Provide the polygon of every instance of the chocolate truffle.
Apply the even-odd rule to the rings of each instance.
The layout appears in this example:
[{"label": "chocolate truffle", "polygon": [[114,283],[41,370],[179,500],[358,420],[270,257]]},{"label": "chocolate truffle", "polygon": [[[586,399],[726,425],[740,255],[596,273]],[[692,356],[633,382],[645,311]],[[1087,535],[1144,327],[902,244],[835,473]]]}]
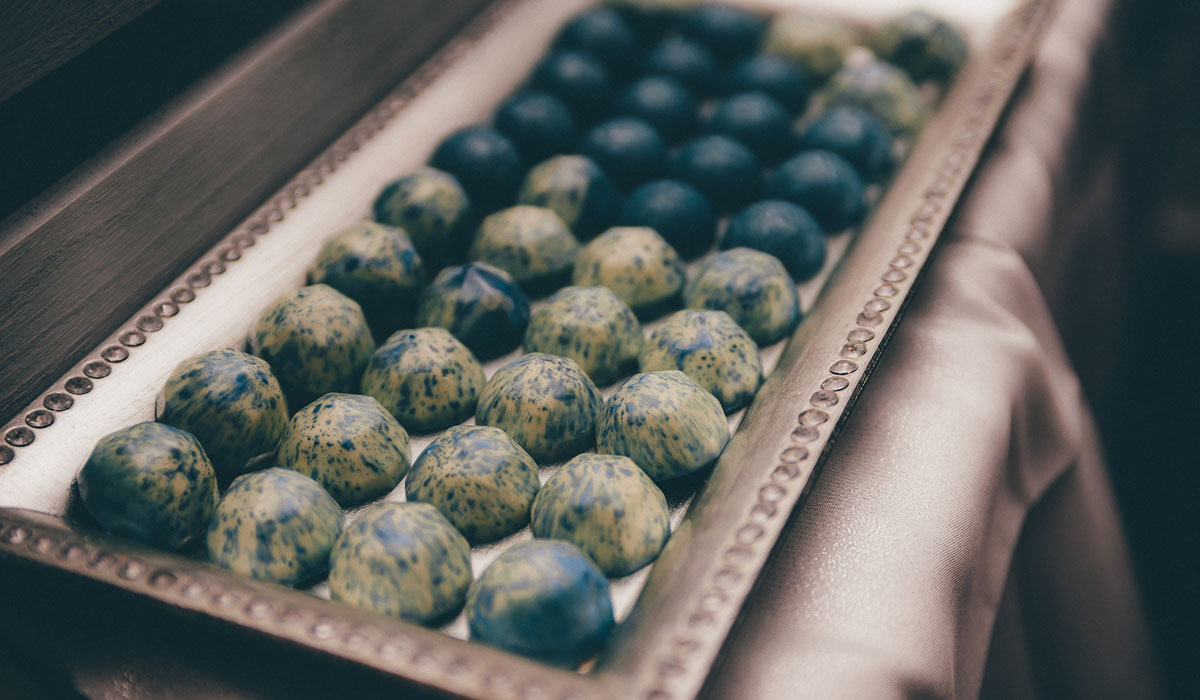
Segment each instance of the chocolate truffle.
[{"label": "chocolate truffle", "polygon": [[821,227],[806,210],[795,204],[780,200],[766,200],[751,205],[732,218],[721,240],[721,249],[745,247],[765,252],[774,256],[782,262],[794,280],[801,281],[811,278],[821,270],[826,257],[826,246]]},{"label": "chocolate truffle", "polygon": [[732,95],[717,102],[705,125],[708,131],[735,139],[751,149],[764,162],[778,162],[791,153],[794,146],[794,139],[792,131],[792,116],[785,107],[772,97],[762,92],[750,92]]},{"label": "chocolate truffle", "polygon": [[618,11],[607,7],[593,7],[574,16],[564,25],[554,43],[556,47],[580,50],[599,58],[615,74],[627,74],[636,65],[635,60],[638,54],[637,35]]},{"label": "chocolate truffle", "polygon": [[577,155],[563,155],[544,161],[530,170],[518,195],[518,204],[543,207],[554,211],[579,239],[587,239],[608,228],[614,221],[617,213],[618,197],[615,186],[605,173],[589,157]]},{"label": "chocolate truffle", "polygon": [[577,286],[603,286],[613,291],[616,296],[640,315],[649,317],[677,303],[686,280],[684,265],[675,250],[655,231],[646,227],[615,227],[600,235],[583,248],[576,260],[572,280]]},{"label": "chocolate truffle", "polygon": [[673,157],[670,164],[671,177],[686,182],[708,197],[715,210],[720,213],[736,210],[758,196],[762,190],[762,167],[759,160],[750,149],[736,140],[720,135],[709,135],[697,138],[683,145]]},{"label": "chocolate truffle", "polygon": [[645,344],[639,357],[642,372],[680,370],[718,399],[727,413],[747,405],[755,394],[762,379],[762,367],[757,344],[725,312],[685,309],[672,314],[652,334]]},{"label": "chocolate truffle", "polygon": [[392,182],[381,191],[374,203],[374,217],[381,223],[403,229],[420,255],[427,271],[433,271],[453,260],[460,259],[473,234],[474,212],[466,193],[454,175],[432,168],[423,168]]},{"label": "chocolate truffle", "polygon": [[864,183],[852,165],[840,156],[828,151],[815,150],[802,152],[779,166],[768,176],[766,191],[768,197],[791,202],[802,207],[829,233],[841,231],[860,222],[867,208]]},{"label": "chocolate truffle", "polygon": [[676,79],[698,95],[705,95],[713,90],[719,78],[720,67],[717,58],[700,43],[684,37],[671,36],[664,39],[650,49],[642,60],[642,72],[647,75],[662,75]]},{"label": "chocolate truffle", "polygon": [[586,134],[581,143],[580,151],[590,157],[605,171],[620,188],[627,190],[661,175],[665,169],[666,146],[660,134],[646,122],[633,117],[619,117],[598,125]]},{"label": "chocolate truffle", "polygon": [[810,96],[810,88],[804,72],[797,63],[783,56],[771,54],[755,54],[740,61],[730,68],[724,78],[724,91],[728,94],[734,94],[758,91],[771,96],[794,114],[802,114],[806,107]]},{"label": "chocolate truffle", "polygon": [[530,309],[528,298],[508,273],[487,264],[473,263],[443,270],[421,296],[417,317],[418,326],[436,326],[446,328],[482,361],[506,353],[519,345],[529,319]]},{"label": "chocolate truffle", "polygon": [[861,108],[849,106],[831,108],[820,116],[805,132],[799,145],[804,150],[824,150],[837,154],[853,165],[864,180],[878,181],[892,169],[892,137],[883,122],[869,112]]},{"label": "chocolate truffle", "polygon": [[525,351],[547,353],[573,359],[596,384],[606,384],[626,374],[636,366],[638,354],[643,342],[642,330],[633,311],[609,289],[599,286],[565,288],[554,295],[547,304],[533,314],[523,344]]},{"label": "chocolate truffle", "polygon": [[641,185],[628,196],[621,207],[619,221],[624,226],[642,226],[651,228],[665,239],[684,258],[694,258],[705,252],[711,247],[716,234],[716,220],[710,201],[693,186],[678,180],[658,180]]},{"label": "chocolate truffle", "polygon": [[615,107],[616,113],[641,119],[659,131],[664,138],[672,140],[686,135],[695,130],[698,105],[695,95],[682,83],[670,77],[658,75],[641,78],[628,86],[617,99]]},{"label": "chocolate truffle", "polygon": [[918,130],[928,115],[926,105],[917,87],[903,70],[882,61],[874,60],[867,63],[844,67],[834,75],[826,89],[826,99],[829,106],[851,105],[865,108],[879,118],[894,133],[910,133]]},{"label": "chocolate truffle", "polygon": [[772,343],[785,337],[794,329],[801,317],[797,292],[793,281],[779,260],[768,254],[747,248],[736,248],[719,253],[707,261],[689,282],[684,293],[687,307],[725,311],[760,345]]},{"label": "chocolate truffle", "polygon": [[505,271],[524,289],[531,292],[538,292],[555,287],[567,279],[580,246],[563,221],[555,212],[547,208],[525,205],[517,205],[497,212],[484,219],[468,254],[470,261],[489,264]]},{"label": "chocolate truffle", "polygon": [[363,392],[375,398],[405,428],[415,433],[427,433],[459,423],[473,415],[479,394],[486,382],[486,377],[482,366],[464,344],[442,327],[397,331],[372,356],[362,380]]},{"label": "chocolate truffle", "polygon": [[880,58],[903,68],[916,81],[932,80],[941,82],[950,79],[966,61],[969,49],[962,36],[952,27],[943,20],[923,10],[912,10],[886,23],[870,37],[870,46]]},{"label": "chocolate truffle", "polygon": [[511,204],[524,173],[525,165],[515,145],[501,131],[485,126],[471,126],[453,133],[439,145],[431,157],[430,165],[453,175],[467,193],[478,214],[482,215]]},{"label": "chocolate truffle", "polygon": [[609,72],[600,60],[586,52],[570,49],[561,49],[550,52],[533,70],[531,81],[534,87],[554,95],[567,104],[575,118],[578,126],[594,123],[600,119],[608,103],[613,87]]},{"label": "chocolate truffle", "polygon": [[571,151],[577,142],[578,136],[575,120],[566,104],[562,100],[547,93],[535,90],[525,90],[509,98],[497,108],[494,120],[496,128],[508,136],[516,146],[527,163],[539,162],[551,156]]},{"label": "chocolate truffle", "polygon": [[685,11],[680,20],[679,27],[683,34],[703,44],[718,57],[724,60],[732,60],[754,51],[760,43],[767,22],[763,17],[733,6],[712,4],[696,7]]}]

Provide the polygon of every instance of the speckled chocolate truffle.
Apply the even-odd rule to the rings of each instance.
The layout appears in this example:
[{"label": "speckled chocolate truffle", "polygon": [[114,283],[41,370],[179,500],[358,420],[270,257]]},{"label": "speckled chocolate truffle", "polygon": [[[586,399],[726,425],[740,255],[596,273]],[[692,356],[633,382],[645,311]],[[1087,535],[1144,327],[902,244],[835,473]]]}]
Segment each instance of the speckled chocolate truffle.
[{"label": "speckled chocolate truffle", "polygon": [[690,141],[682,146],[671,159],[670,168],[671,177],[690,184],[707,197],[717,212],[728,212],[740,208],[758,196],[762,190],[762,167],[760,161],[749,148],[734,139],[719,135],[706,135]]},{"label": "speckled chocolate truffle", "polygon": [[876,60],[862,64],[848,65],[837,72],[830,81],[825,93],[828,106],[851,105],[863,107],[878,117],[894,132],[914,132],[921,126],[928,115],[926,106],[917,87],[905,72],[888,63]]},{"label": "speckled chocolate truffle", "polygon": [[360,305],[327,285],[318,284],[305,287],[282,296],[266,308],[253,327],[250,338],[251,351],[268,362],[293,407],[303,406],[328,392],[352,392],[358,389],[360,377],[376,347]]},{"label": "speckled chocolate truffle", "polygon": [[867,209],[864,183],[853,167],[841,157],[828,151],[816,150],[802,152],[779,166],[768,178],[766,192],[769,198],[789,201],[803,208],[828,232],[838,232],[856,224],[861,220]]},{"label": "speckled chocolate truffle", "polygon": [[684,266],[675,250],[654,230],[644,227],[616,227],[602,234],[585,246],[576,260],[572,280],[577,286],[603,286],[613,291],[616,296],[641,316],[652,316],[677,302],[686,280]]},{"label": "speckled chocolate truffle", "polygon": [[609,583],[588,557],[571,544],[561,541],[536,539],[515,544],[498,557],[472,586],[467,596],[466,611],[471,639],[559,666],[575,667],[595,654],[603,647],[615,626]]},{"label": "speckled chocolate truffle", "polygon": [[759,91],[769,95],[777,100],[794,114],[801,114],[809,102],[810,90],[808,82],[803,71],[796,62],[783,56],[772,54],[755,54],[744,59],[733,66],[726,74],[724,80],[724,89],[727,94],[732,94]]},{"label": "speckled chocolate truffle", "polygon": [[660,481],[688,474],[708,466],[720,455],[730,436],[728,423],[718,400],[681,371],[670,370],[637,374],[617,389],[605,404],[597,424],[597,453],[627,456],[653,480]]},{"label": "speckled chocolate truffle", "polygon": [[255,578],[291,585],[311,580],[327,571],[330,551],[343,529],[343,512],[333,498],[314,480],[291,469],[272,468],[239,476],[221,498],[208,527],[206,541],[208,558],[218,565]]},{"label": "speckled chocolate truffle", "polygon": [[460,608],[464,601],[472,579],[469,544],[437,510],[425,504],[380,502],[366,508],[338,539],[331,553],[329,581],[331,598],[358,608],[392,616],[416,623],[425,623],[439,619]]},{"label": "speckled chocolate truffle", "polygon": [[808,75],[819,81],[827,79],[842,65],[848,50],[859,41],[856,33],[849,25],[834,18],[812,14],[804,11],[781,13],[771,20],[763,46],[765,53],[782,55],[799,63]]},{"label": "speckled chocolate truffle", "polygon": [[612,224],[617,212],[617,191],[611,180],[589,157],[577,155],[562,155],[542,162],[529,171],[518,195],[518,204],[543,207],[555,212],[577,237],[584,239],[592,237]]},{"label": "speckled chocolate truffle", "polygon": [[555,96],[536,90],[524,90],[509,98],[497,108],[494,119],[496,128],[509,137],[521,153],[526,163],[535,163],[555,155],[570,152],[577,143],[578,133],[575,120],[566,104]]},{"label": "speckled chocolate truffle", "polygon": [[723,311],[684,309],[671,315],[651,334],[639,357],[641,371],[681,370],[718,399],[727,413],[747,405],[755,394],[762,379],[762,367],[758,348],[748,334]]},{"label": "speckled chocolate truffle", "polygon": [[717,102],[704,125],[709,132],[724,135],[736,140],[748,147],[765,163],[777,162],[790,155],[794,148],[794,137],[792,129],[792,116],[785,107],[772,97],[762,92],[747,92],[732,95]]},{"label": "speckled chocolate truffle", "polygon": [[620,225],[649,227],[661,236],[683,257],[690,259],[710,250],[716,234],[716,218],[708,198],[691,185],[678,180],[665,179],[646,183],[634,190],[622,204],[619,217]]},{"label": "speckled chocolate truffle", "polygon": [[330,393],[300,410],[292,419],[276,453],[279,466],[291,468],[315,480],[342,505],[351,505],[390,492],[409,470],[409,441],[406,430],[371,396]]},{"label": "speckled chocolate truffle", "polygon": [[746,248],[735,248],[718,254],[706,262],[689,282],[684,293],[686,306],[693,308],[725,311],[760,345],[770,344],[787,336],[795,327],[801,316],[795,284],[779,261],[768,254]]},{"label": "speckled chocolate truffle", "polygon": [[721,249],[747,247],[771,254],[781,261],[795,281],[808,280],[820,271],[826,259],[826,243],[821,226],[804,208],[790,202],[779,200],[765,200],[751,205],[732,218],[724,233],[721,242]]},{"label": "speckled chocolate truffle", "polygon": [[525,351],[547,353],[573,359],[596,384],[607,384],[632,370],[636,365],[643,338],[641,327],[631,309],[607,288],[599,286],[568,287],[555,294],[547,304],[533,314],[523,344]]},{"label": "speckled chocolate truffle", "polygon": [[515,145],[501,131],[485,126],[472,126],[454,132],[439,145],[430,158],[430,165],[453,175],[467,193],[477,214],[487,214],[511,203],[522,178],[526,166]]},{"label": "speckled chocolate truffle", "polygon": [[483,220],[469,253],[469,259],[474,262],[483,262],[504,270],[524,289],[533,292],[552,288],[566,279],[569,275],[580,246],[561,218],[552,210],[538,206],[517,205],[492,214]]},{"label": "speckled chocolate truffle", "polygon": [[843,106],[829,109],[806,130],[799,145],[804,150],[823,150],[835,153],[854,166],[864,180],[876,181],[886,175],[892,169],[892,137],[883,122],[869,112],[859,107]]},{"label": "speckled chocolate truffle", "polygon": [[573,360],[542,353],[530,353],[499,369],[490,380],[481,395],[476,412],[476,422],[481,425],[492,425],[505,431],[539,463],[557,462],[591,448],[594,443],[596,417],[602,404],[600,395],[594,384]]},{"label": "speckled chocolate truffle", "polygon": [[99,440],[77,478],[80,497],[86,509],[106,531],[118,536],[172,550],[182,548],[204,533],[217,502],[217,484],[214,470],[198,441],[189,433],[160,423],[143,422],[107,435]]},{"label": "speckled chocolate truffle", "polygon": [[479,358],[485,360],[504,354],[519,345],[529,320],[530,306],[526,295],[507,272],[487,264],[473,263],[443,270],[421,296],[417,317],[417,325],[445,327]]},{"label": "speckled chocolate truffle", "polygon": [[515,441],[499,428],[487,426],[454,426],[435,438],[418,458],[406,481],[407,500],[434,505],[471,543],[491,542],[518,530],[529,521],[530,507],[540,487],[536,462]]},{"label": "speckled chocolate truffle", "polygon": [[716,57],[700,43],[684,37],[670,35],[648,50],[642,61],[642,72],[647,75],[664,75],[678,80],[699,95],[707,94],[715,87],[719,77],[720,66]]},{"label": "speckled chocolate truffle", "polygon": [[363,220],[327,238],[308,272],[309,284],[326,284],[358,303],[372,328],[382,337],[411,321],[417,299],[425,280],[423,262],[403,229]]},{"label": "speckled chocolate truffle", "polygon": [[538,495],[532,510],[532,530],[536,537],[569,541],[590,557],[607,576],[621,576],[637,570],[657,557],[670,535],[670,524],[666,501],[662,492],[632,460],[622,456],[589,454],[574,457],[549,479]]},{"label": "speckled chocolate truffle", "polygon": [[967,59],[968,49],[965,40],[955,29],[941,19],[924,10],[912,10],[884,24],[870,39],[870,46],[880,58],[900,66],[916,81],[930,80],[945,81],[954,75]]},{"label": "speckled chocolate truffle", "polygon": [[228,478],[241,473],[252,459],[274,450],[287,427],[288,410],[282,389],[267,363],[259,358],[233,349],[220,349],[195,356],[179,364],[172,372],[158,397],[157,417],[159,421],[190,433],[199,440],[218,475]]},{"label": "speckled chocolate truffle", "polygon": [[581,152],[593,159],[612,179],[615,184],[625,192],[642,183],[661,176],[665,170],[666,160],[666,144],[661,135],[649,124],[634,117],[618,117],[596,126],[583,137],[580,148]]},{"label": "speckled chocolate truffle", "polygon": [[363,392],[373,397],[407,429],[416,433],[431,432],[459,423],[473,415],[479,394],[487,380],[482,365],[461,342],[442,327],[397,331],[373,355],[362,380]]},{"label": "speckled chocolate truffle", "polygon": [[433,271],[452,260],[461,258],[473,232],[474,214],[466,193],[456,178],[448,173],[432,168],[422,168],[391,183],[382,190],[374,204],[374,216],[379,222],[402,228],[408,235],[421,256],[428,271]]}]

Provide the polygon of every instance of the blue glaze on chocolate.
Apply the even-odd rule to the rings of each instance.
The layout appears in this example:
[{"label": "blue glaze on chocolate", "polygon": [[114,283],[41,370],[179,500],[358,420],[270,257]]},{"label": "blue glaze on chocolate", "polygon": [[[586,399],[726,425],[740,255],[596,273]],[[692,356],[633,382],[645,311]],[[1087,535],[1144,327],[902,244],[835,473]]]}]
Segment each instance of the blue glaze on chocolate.
[{"label": "blue glaze on chocolate", "polygon": [[645,227],[615,227],[600,235],[583,248],[576,260],[571,282],[578,286],[602,286],[608,288],[623,302],[641,316],[649,317],[677,303],[686,280],[685,268],[676,251],[653,229]]},{"label": "blue glaze on chocolate", "polygon": [[374,354],[362,379],[363,392],[375,398],[406,429],[416,433],[432,432],[461,422],[473,415],[479,394],[487,381],[483,367],[462,342],[441,327],[397,331]]},{"label": "blue glaze on chocolate", "polygon": [[724,5],[712,4],[693,8],[684,12],[680,20],[679,27],[683,34],[703,44],[719,58],[728,61],[745,55],[755,50],[761,41],[766,25],[765,18],[740,8]]},{"label": "blue glaze on chocolate", "polygon": [[597,424],[597,452],[629,457],[653,480],[660,481],[692,473],[709,465],[721,454],[731,434],[720,401],[681,371],[672,370],[638,374],[619,387],[605,404]]},{"label": "blue glaze on chocolate", "polygon": [[601,60],[609,70],[618,75],[628,74],[636,65],[638,50],[636,34],[623,17],[614,9],[606,7],[593,7],[576,15],[564,25],[554,43],[556,47],[575,49],[591,54]]},{"label": "blue glaze on chocolate", "polygon": [[467,193],[477,214],[486,214],[511,203],[524,173],[525,165],[515,145],[501,131],[485,126],[473,126],[454,132],[437,147],[430,159],[430,165],[453,175]]},{"label": "blue glaze on chocolate", "polygon": [[845,105],[859,106],[869,111],[881,119],[893,133],[913,133],[920,127],[928,115],[928,109],[918,88],[904,71],[886,62],[876,60],[865,63],[845,66],[832,77],[826,89],[826,102],[829,107]]},{"label": "blue glaze on chocolate", "polygon": [[660,134],[646,122],[633,117],[619,117],[597,125],[585,135],[581,143],[580,151],[594,160],[611,178],[618,187],[627,190],[661,175],[665,169],[666,155],[666,145]]},{"label": "blue glaze on chocolate", "polygon": [[468,258],[473,262],[487,263],[505,271],[526,291],[534,293],[556,286],[568,277],[580,246],[562,219],[552,210],[538,206],[517,205],[497,212],[484,219],[468,254]]},{"label": "blue glaze on chocolate", "polygon": [[762,367],[758,347],[746,332],[724,311],[684,309],[668,317],[652,334],[645,344],[639,356],[641,372],[680,370],[718,399],[726,412],[731,412],[748,404],[755,394],[762,380]]},{"label": "blue glaze on chocolate", "polygon": [[590,557],[607,576],[623,576],[639,569],[657,557],[670,535],[669,515],[664,494],[633,461],[623,456],[589,454],[576,456],[550,478],[538,494],[532,509],[532,531],[536,537],[569,541]]},{"label": "blue glaze on chocolate", "polygon": [[516,544],[499,556],[470,588],[465,609],[472,639],[558,666],[575,667],[602,649],[615,626],[608,581],[590,560],[570,543],[537,539]]},{"label": "blue glaze on chocolate", "polygon": [[553,463],[590,449],[594,445],[596,417],[602,404],[600,394],[593,383],[573,360],[542,353],[530,353],[499,369],[491,378],[480,397],[476,412],[476,424],[495,426],[505,431],[539,463]]},{"label": "blue glaze on chocolate", "polygon": [[619,217],[620,225],[649,227],[658,233],[685,259],[697,257],[711,248],[716,232],[716,218],[708,198],[693,186],[679,180],[657,180],[643,185],[632,192],[622,204]]},{"label": "blue glaze on chocolate", "polygon": [[292,585],[312,580],[327,571],[330,551],[343,529],[343,513],[334,499],[314,480],[291,469],[272,468],[239,476],[220,499],[208,527],[206,541],[209,560],[230,570],[259,579]]},{"label": "blue glaze on chocolate", "polygon": [[218,475],[229,478],[243,472],[248,462],[262,455],[273,451],[286,429],[288,421],[288,407],[280,384],[264,360],[233,349],[221,349],[201,354],[184,361],[173,370],[158,397],[156,415],[159,421],[188,432],[199,440]]},{"label": "blue glaze on chocolate", "polygon": [[760,345],[769,344],[788,336],[802,318],[795,284],[779,260],[768,254],[747,248],[734,248],[717,254],[703,265],[689,282],[684,292],[687,307],[725,311]]},{"label": "blue glaze on chocolate", "polygon": [[695,130],[698,105],[695,95],[682,83],[668,76],[657,75],[644,77],[629,85],[616,100],[615,109],[617,114],[641,119],[656,129],[666,140],[674,140],[687,135]]},{"label": "blue glaze on chocolate", "polygon": [[875,181],[886,175],[892,169],[892,138],[883,122],[866,110],[850,105],[829,109],[808,128],[801,139],[800,145],[803,150],[825,150],[837,154],[853,165],[864,180]]},{"label": "blue glaze on chocolate", "polygon": [[356,607],[418,623],[432,622],[445,617],[462,606],[472,580],[469,544],[437,510],[425,504],[380,502],[364,509],[338,539],[331,553],[329,582],[331,599]]},{"label": "blue glaze on chocolate", "polygon": [[794,147],[794,138],[792,128],[792,116],[785,107],[772,97],[762,92],[750,92],[732,95],[717,102],[705,123],[708,132],[724,135],[734,139],[751,149],[764,162],[771,163],[780,161],[791,153]]},{"label": "blue glaze on chocolate", "polygon": [[474,211],[464,189],[453,175],[433,168],[423,168],[392,182],[381,191],[374,203],[373,208],[375,219],[384,224],[401,228],[408,234],[428,270],[435,270],[462,256],[462,252],[469,243],[475,220]]},{"label": "blue glaze on chocolate", "polygon": [[592,159],[580,155],[563,155],[546,160],[530,170],[518,194],[518,204],[530,205],[547,208],[555,212],[579,239],[585,240],[608,228],[613,222],[617,214],[618,196],[615,185]]},{"label": "blue glaze on chocolate", "polygon": [[757,91],[770,95],[795,115],[803,114],[810,96],[810,86],[802,68],[795,62],[783,56],[768,54],[755,54],[736,63],[726,74],[724,80],[724,89],[727,94],[733,94]]},{"label": "blue glaze on chocolate", "polygon": [[115,535],[171,550],[181,549],[203,534],[217,502],[217,484],[214,470],[198,441],[189,433],[160,423],[143,422],[107,435],[99,440],[78,475],[77,482],[81,499],[86,509],[105,530]]},{"label": "blue glaze on chocolate", "polygon": [[733,139],[718,135],[710,135],[697,138],[683,145],[670,161],[670,176],[688,183],[707,196],[717,212],[722,213],[735,210],[758,197],[762,190],[762,167],[760,161],[748,147]]},{"label": "blue glaze on chocolate", "polygon": [[352,505],[390,492],[409,471],[409,440],[407,432],[377,400],[370,396],[330,393],[297,412],[277,450],[277,465],[295,470],[315,480],[342,505]]},{"label": "blue glaze on chocolate", "polygon": [[701,96],[709,94],[718,84],[720,67],[717,58],[701,44],[688,38],[677,36],[669,36],[651,48],[642,60],[642,72],[647,75],[662,75],[673,78],[684,84],[696,94]]},{"label": "blue glaze on chocolate", "polygon": [[436,326],[446,328],[479,358],[485,360],[504,354],[519,345],[529,320],[530,308],[528,298],[508,273],[490,265],[473,263],[443,270],[423,293],[417,315],[417,325],[422,326]]},{"label": "blue glaze on chocolate", "polygon": [[570,152],[579,138],[574,118],[566,104],[555,96],[536,90],[524,90],[509,98],[498,107],[494,119],[495,127],[509,137],[521,153],[526,163],[535,163],[554,155]]},{"label": "blue glaze on chocolate", "polygon": [[531,82],[534,87],[556,96],[568,105],[579,126],[596,122],[602,117],[614,86],[608,70],[599,59],[585,52],[569,49],[551,51],[532,71]]},{"label": "blue glaze on chocolate", "polygon": [[375,349],[373,338],[361,308],[357,303],[327,285],[317,283],[279,297],[262,312],[251,331],[249,347],[269,364],[293,407],[303,406],[328,392],[351,393],[357,391],[362,373]]},{"label": "blue glaze on chocolate", "polygon": [[861,220],[867,208],[864,183],[852,165],[841,157],[828,151],[815,150],[802,152],[782,164],[768,176],[766,191],[767,197],[789,201],[802,207],[817,220],[826,232],[838,232],[856,224]]},{"label": "blue glaze on chocolate", "polygon": [[723,235],[721,242],[721,249],[745,247],[769,253],[781,261],[795,281],[805,281],[820,272],[826,258],[826,245],[821,226],[801,206],[781,200],[765,200],[751,205],[732,218]]},{"label": "blue glaze on chocolate", "polygon": [[642,329],[631,309],[610,290],[600,286],[568,287],[555,294],[548,303],[533,314],[523,342],[524,351],[547,353],[573,359],[596,384],[608,384],[635,368],[643,340]]},{"label": "blue glaze on chocolate", "polygon": [[522,528],[529,520],[530,508],[539,489],[537,463],[515,441],[499,428],[487,426],[454,426],[435,438],[418,458],[406,481],[406,496],[409,501],[427,503],[437,508],[469,542],[477,544],[495,541]]}]

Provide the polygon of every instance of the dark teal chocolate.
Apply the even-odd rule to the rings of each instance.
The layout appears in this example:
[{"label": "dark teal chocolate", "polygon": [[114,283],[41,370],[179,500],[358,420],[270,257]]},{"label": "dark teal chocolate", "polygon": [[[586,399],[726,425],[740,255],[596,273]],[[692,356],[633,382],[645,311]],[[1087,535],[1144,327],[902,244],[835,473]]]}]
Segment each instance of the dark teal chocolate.
[{"label": "dark teal chocolate", "polygon": [[621,207],[619,219],[622,226],[643,226],[651,228],[659,234],[685,259],[695,258],[710,249],[716,234],[716,218],[708,198],[690,184],[679,180],[658,180],[641,185],[627,197]]},{"label": "dark teal chocolate", "polygon": [[743,9],[727,5],[711,4],[689,9],[682,14],[679,27],[683,34],[703,44],[719,58],[726,61],[732,60],[750,53],[760,45],[766,25],[766,18]]},{"label": "dark teal chocolate", "polygon": [[615,109],[617,114],[639,118],[654,127],[668,141],[676,140],[693,132],[696,128],[698,105],[696,97],[689,88],[674,78],[662,75],[652,75],[640,79],[629,85],[616,100]]},{"label": "dark teal chocolate", "polygon": [[555,96],[536,90],[524,90],[509,98],[498,107],[494,119],[495,127],[509,137],[521,153],[526,163],[535,163],[555,155],[571,152],[577,144],[578,136],[575,120],[566,104]]},{"label": "dark teal chocolate", "polygon": [[642,72],[647,75],[662,75],[676,79],[698,95],[703,96],[712,92],[717,86],[719,80],[720,68],[717,58],[702,44],[682,36],[669,36],[650,48],[642,61]]},{"label": "dark teal chocolate", "polygon": [[760,53],[745,58],[732,66],[724,76],[724,91],[728,94],[734,94],[757,91],[765,93],[776,99],[794,115],[801,115],[809,102],[810,88],[803,70],[797,63],[783,56],[770,54]]},{"label": "dark teal chocolate", "polygon": [[482,366],[464,344],[443,328],[431,327],[396,332],[374,354],[362,379],[363,392],[373,397],[407,429],[415,433],[427,433],[459,423],[473,415],[479,394],[486,383],[486,377]]},{"label": "dark teal chocolate", "polygon": [[417,316],[418,326],[436,326],[445,328],[461,341],[482,361],[504,354],[519,345],[529,320],[530,310],[528,298],[508,273],[490,265],[479,263],[473,263],[443,270],[422,295]]},{"label": "dark teal chocolate", "polygon": [[619,117],[598,125],[584,136],[580,149],[582,153],[592,158],[612,179],[617,186],[626,191],[642,183],[663,175],[666,159],[666,145],[661,135],[645,121],[632,117]]},{"label": "dark teal chocolate", "polygon": [[889,63],[874,60],[864,63],[845,66],[832,77],[826,89],[826,99],[829,106],[849,105],[862,107],[879,117],[893,133],[913,133],[923,124],[928,115],[928,108],[918,88],[904,71]]},{"label": "dark teal chocolate", "polygon": [[765,192],[769,198],[789,201],[804,208],[829,233],[839,232],[858,223],[864,215],[867,207],[864,183],[852,165],[840,156],[828,151],[816,150],[802,152],[782,164],[769,175]]},{"label": "dark teal chocolate", "polygon": [[820,272],[826,258],[826,244],[821,227],[806,210],[795,204],[781,200],[764,200],[751,205],[732,218],[723,235],[720,248],[725,249],[745,247],[765,252],[772,255],[780,260],[795,281],[805,281]]},{"label": "dark teal chocolate", "polygon": [[868,111],[858,107],[844,106],[831,108],[823,114],[805,131],[800,144],[803,150],[819,149],[835,153],[853,165],[864,180],[875,181],[887,175],[892,170],[892,137],[885,124]]},{"label": "dark teal chocolate", "polygon": [[638,40],[636,34],[619,12],[607,7],[599,6],[581,12],[568,21],[560,31],[554,43],[556,47],[579,50],[597,57],[616,75],[627,75],[635,67],[638,54]]},{"label": "dark teal chocolate", "polygon": [[784,106],[768,94],[761,92],[748,92],[729,96],[717,102],[705,123],[707,131],[733,138],[749,148],[765,163],[774,163],[786,158],[794,149],[795,141],[792,126],[793,117]]},{"label": "dark teal chocolate", "polygon": [[515,145],[501,131],[485,126],[473,126],[454,132],[437,147],[430,159],[430,165],[453,175],[467,193],[478,215],[487,214],[512,203],[526,166]]},{"label": "dark teal chocolate", "polygon": [[533,87],[555,95],[569,106],[578,126],[594,123],[602,118],[614,86],[608,70],[599,59],[586,52],[570,49],[559,49],[551,52],[534,68],[531,79]]},{"label": "dark teal chocolate", "polygon": [[719,135],[710,135],[697,138],[683,145],[670,160],[670,177],[687,182],[705,195],[718,213],[725,213],[738,209],[758,197],[762,190],[763,175],[760,161],[748,147],[733,139]]}]

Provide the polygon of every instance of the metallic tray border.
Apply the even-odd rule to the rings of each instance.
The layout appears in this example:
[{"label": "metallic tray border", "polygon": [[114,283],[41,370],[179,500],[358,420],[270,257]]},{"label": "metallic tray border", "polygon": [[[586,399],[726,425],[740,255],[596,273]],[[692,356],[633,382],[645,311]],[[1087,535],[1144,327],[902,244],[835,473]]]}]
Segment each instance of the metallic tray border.
[{"label": "metallic tray border", "polygon": [[[183,609],[397,675],[423,689],[476,698],[556,698],[631,697],[659,700],[694,698],[700,691],[791,512],[808,493],[844,421],[895,327],[988,140],[1034,51],[1055,0],[1028,0],[1003,20],[990,44],[968,64],[923,134],[901,172],[822,296],[823,300],[797,332],[681,526],[656,565],[633,613],[592,675],[575,674],[429,630],[241,577],[211,566],[71,528],[60,519],[28,511],[0,509],[0,557],[62,570]],[[249,247],[358,150],[414,97],[522,1],[499,0],[478,18],[185,274],[186,286],[177,286],[155,301],[106,347],[24,413],[24,424],[9,425],[0,446],[0,465],[7,464],[99,380],[146,343]]]}]

